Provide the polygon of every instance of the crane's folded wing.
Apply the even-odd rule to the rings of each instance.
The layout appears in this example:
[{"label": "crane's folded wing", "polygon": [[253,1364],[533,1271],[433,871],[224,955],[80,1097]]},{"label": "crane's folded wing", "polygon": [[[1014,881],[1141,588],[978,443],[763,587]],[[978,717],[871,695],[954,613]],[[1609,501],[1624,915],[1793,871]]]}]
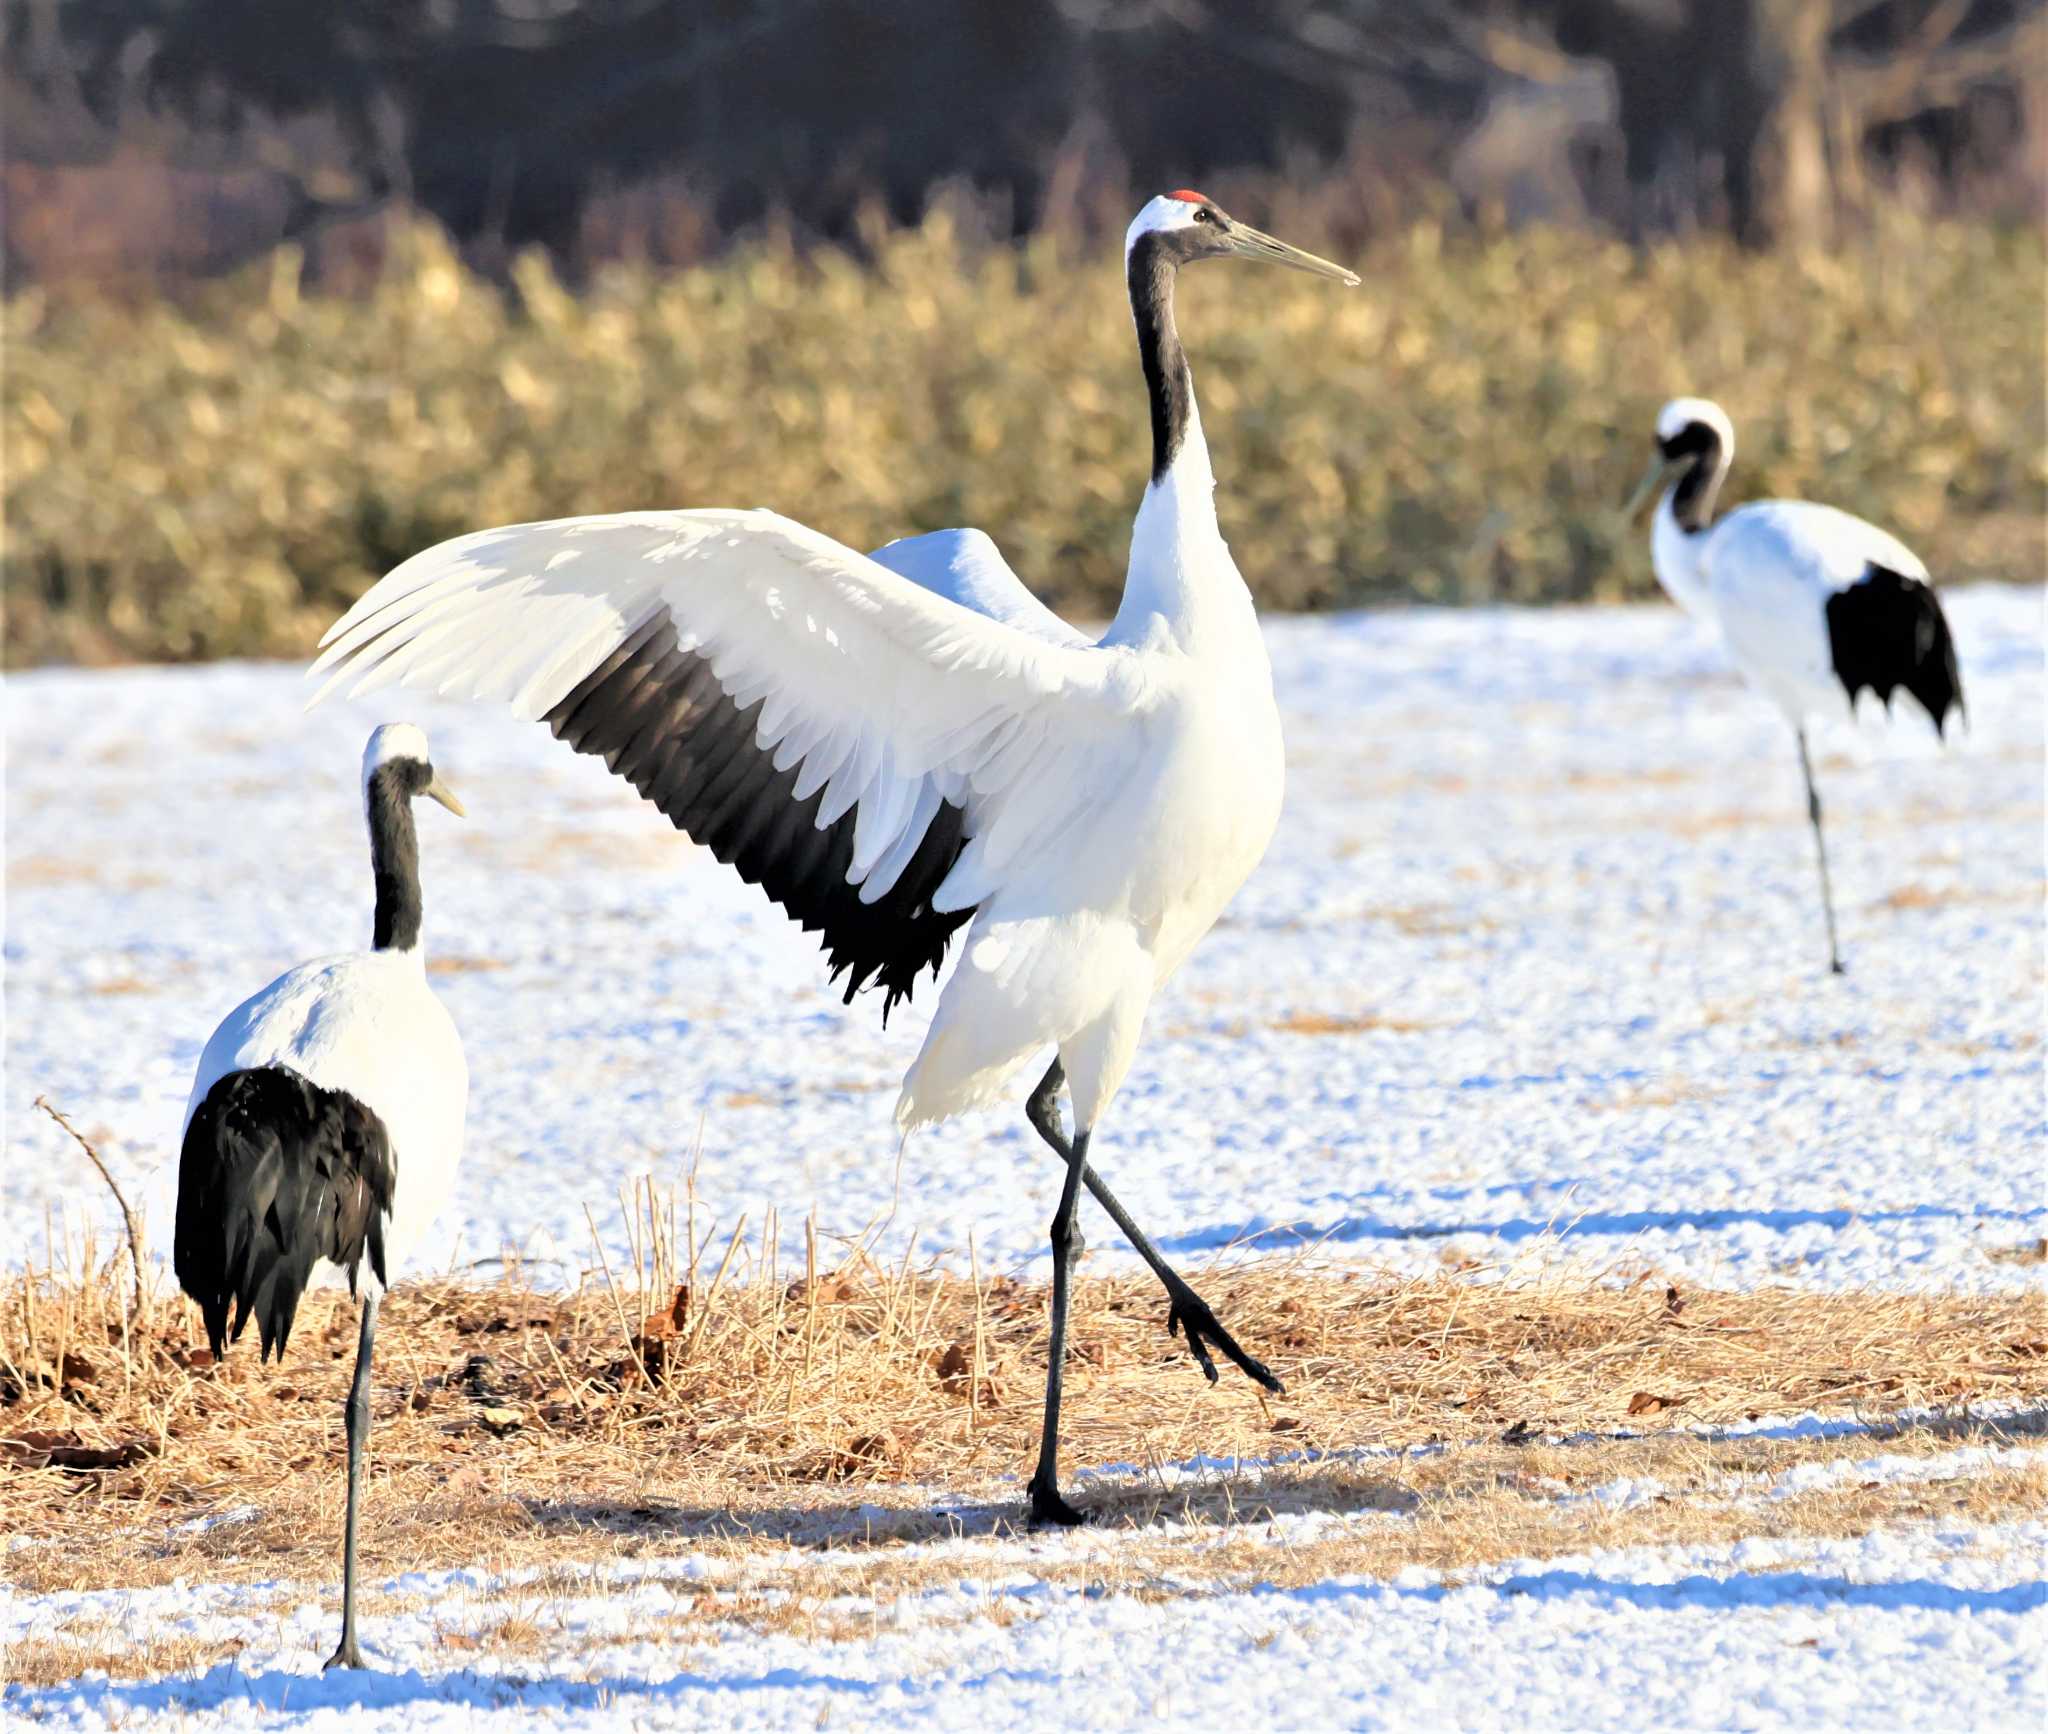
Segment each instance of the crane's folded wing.
[{"label": "crane's folded wing", "polygon": [[1023,584],[988,534],[973,528],[952,528],[896,540],[873,551],[869,558],[924,588],[983,615],[1053,643],[1082,646],[1090,642],[1085,635],[1047,607]]}]

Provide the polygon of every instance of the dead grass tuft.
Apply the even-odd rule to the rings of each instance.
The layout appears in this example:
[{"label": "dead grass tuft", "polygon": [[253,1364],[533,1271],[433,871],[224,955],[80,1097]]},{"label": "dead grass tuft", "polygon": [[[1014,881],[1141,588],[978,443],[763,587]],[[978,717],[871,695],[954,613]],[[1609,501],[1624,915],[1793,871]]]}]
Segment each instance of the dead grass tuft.
[{"label": "dead grass tuft", "polygon": [[1368,1012],[1352,1014],[1335,1014],[1307,1011],[1295,1011],[1271,1022],[1269,1027],[1282,1032],[1309,1035],[1340,1035],[1376,1031],[1404,1034],[1420,1033],[1443,1027],[1441,1024]]}]

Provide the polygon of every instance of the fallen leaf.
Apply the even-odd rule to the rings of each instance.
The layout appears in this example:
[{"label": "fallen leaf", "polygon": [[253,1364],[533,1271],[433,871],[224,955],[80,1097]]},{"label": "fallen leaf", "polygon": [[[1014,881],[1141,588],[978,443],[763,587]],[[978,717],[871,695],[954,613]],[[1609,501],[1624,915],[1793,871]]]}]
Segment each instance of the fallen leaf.
[{"label": "fallen leaf", "polygon": [[968,1389],[973,1358],[972,1350],[966,1343],[957,1341],[948,1346],[938,1358],[936,1372],[941,1389],[952,1395],[965,1395]]},{"label": "fallen leaf", "polygon": [[487,1403],[498,1396],[495,1376],[495,1364],[490,1356],[478,1353],[468,1356],[459,1375],[471,1400]]},{"label": "fallen leaf", "polygon": [[893,1429],[884,1428],[879,1433],[857,1437],[835,1461],[834,1467],[840,1476],[859,1475],[880,1468],[897,1468],[904,1462],[906,1448]]},{"label": "fallen leaf", "polygon": [[861,1290],[844,1272],[833,1272],[812,1281],[800,1277],[787,1286],[785,1293],[787,1300],[800,1305],[808,1304],[814,1300],[820,1305],[845,1303],[857,1297]]},{"label": "fallen leaf", "polygon": [[42,1429],[29,1429],[0,1441],[0,1460],[13,1467],[32,1470],[49,1466],[51,1451],[78,1443],[76,1433]]},{"label": "fallen leaf", "polygon": [[156,1455],[159,1448],[155,1441],[132,1438],[112,1446],[59,1445],[50,1448],[44,1461],[47,1466],[74,1472],[98,1472],[132,1467]]}]

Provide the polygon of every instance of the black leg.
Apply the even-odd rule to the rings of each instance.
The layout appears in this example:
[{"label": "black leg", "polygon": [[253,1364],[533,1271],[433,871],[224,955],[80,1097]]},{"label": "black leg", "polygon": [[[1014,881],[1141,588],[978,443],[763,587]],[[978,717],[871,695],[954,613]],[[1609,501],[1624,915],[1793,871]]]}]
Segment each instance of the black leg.
[{"label": "black leg", "polygon": [[[1172,1267],[1084,1159],[1081,1176],[1084,1184],[1165,1287],[1171,1303],[1168,1324],[1169,1334],[1180,1330],[1207,1378],[1213,1383],[1219,1377],[1209,1350],[1212,1345],[1256,1383],[1276,1394],[1285,1393],[1282,1383],[1261,1362],[1245,1353],[1217,1319],[1208,1305]],[[1060,1125],[1058,1093],[1065,1076],[1057,1057],[1026,1103],[1027,1118],[1056,1154],[1071,1165],[1074,1154]]]},{"label": "black leg", "polygon": [[1039,1461],[1029,1486],[1029,1515],[1034,1524],[1078,1525],[1086,1520],[1082,1514],[1059,1494],[1057,1470],[1059,1412],[1061,1402],[1072,1267],[1081,1248],[1074,1220],[1081,1174],[1086,1165],[1088,1134],[1085,1130],[1075,1137],[1050,1235],[1054,1263],[1048,1372]]},{"label": "black leg", "polygon": [[1811,767],[1805,734],[1802,728],[1796,731],[1801,764],[1808,795],[1808,812],[1815,836],[1832,974],[1844,974],[1845,970],[1839,954],[1829,872],[1822,827],[1822,809]]},{"label": "black leg", "polygon": [[358,1352],[350,1392],[345,1405],[345,1426],[347,1442],[347,1488],[344,1551],[343,1621],[340,1645],[324,1665],[328,1670],[338,1666],[359,1669],[366,1667],[357,1643],[355,1611],[356,1599],[358,1521],[364,1480],[363,1452],[368,1438],[370,1373],[378,1296],[370,1295],[363,1301]]}]

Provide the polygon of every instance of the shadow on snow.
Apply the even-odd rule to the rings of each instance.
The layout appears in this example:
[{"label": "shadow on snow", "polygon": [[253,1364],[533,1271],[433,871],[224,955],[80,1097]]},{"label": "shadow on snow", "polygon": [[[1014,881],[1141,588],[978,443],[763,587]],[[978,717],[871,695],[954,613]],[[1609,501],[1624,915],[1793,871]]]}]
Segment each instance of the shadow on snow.
[{"label": "shadow on snow", "polygon": [[1841,1231],[1853,1225],[1945,1220],[2033,1223],[2048,1219],[2048,1209],[1964,1208],[1920,1205],[1896,1210],[1808,1209],[1708,1209],[1569,1214],[1564,1210],[1549,1218],[1522,1217],[1490,1222],[1476,1220],[1399,1224],[1351,1216],[1327,1226],[1306,1222],[1225,1225],[1160,1239],[1162,1249],[1183,1253],[1241,1247],[1271,1247],[1278,1244],[1402,1241],[1476,1235],[1513,1243],[1544,1237],[1626,1236],[1684,1229],[1711,1231],[1746,1225],[1781,1232],[1816,1226]]}]

